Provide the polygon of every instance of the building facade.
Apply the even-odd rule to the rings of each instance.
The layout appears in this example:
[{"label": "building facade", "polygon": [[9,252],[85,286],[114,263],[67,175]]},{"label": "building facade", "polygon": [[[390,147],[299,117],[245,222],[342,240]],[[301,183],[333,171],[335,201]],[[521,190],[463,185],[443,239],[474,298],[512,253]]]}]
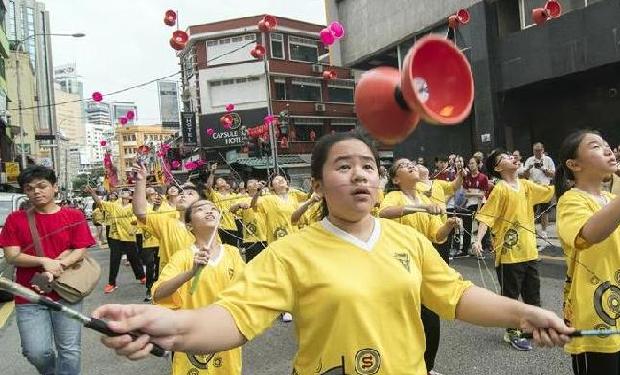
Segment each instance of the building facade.
[{"label": "building facade", "polygon": [[92,124],[96,124],[108,126],[112,125],[111,107],[109,103],[101,102],[87,101],[86,106],[86,112],[87,122]]},{"label": "building facade", "polygon": [[[328,65],[318,60],[328,52],[319,40],[319,33],[323,26],[286,18],[278,18],[278,27],[275,31],[264,35],[259,32],[257,25],[263,15],[233,19],[189,27],[190,40],[186,49],[179,54],[183,71],[183,87],[182,98],[185,110],[197,113],[199,128],[198,134],[199,144],[207,160],[219,160],[228,164],[235,163],[235,169],[249,172],[267,171],[272,162],[254,152],[258,145],[243,138],[242,127],[251,128],[261,125],[265,116],[270,112],[277,116],[281,114],[277,150],[283,160],[279,164],[290,174],[309,176],[308,157],[316,141],[323,134],[333,131],[348,131],[357,125],[353,104],[354,82],[350,70]],[[219,121],[228,104],[234,104],[232,129],[224,129]],[[251,56],[250,52],[256,46],[256,40],[266,47],[266,63]],[[335,71],[338,79],[326,80],[321,74],[327,69]],[[208,129],[213,129],[213,136],[207,136]]]},{"label": "building facade", "polygon": [[91,123],[89,122],[85,124],[86,150],[87,152],[82,151],[81,156],[81,161],[82,169],[91,169],[99,167],[103,167],[103,157],[105,153],[105,147],[101,146],[100,142],[103,140],[109,142],[116,137],[113,136],[115,130],[109,125]]},{"label": "building facade", "polygon": [[[13,151],[14,151],[12,136],[10,128],[8,127],[7,108],[7,93],[6,70],[7,60],[9,59],[10,51],[8,39],[6,33],[6,11],[7,9],[6,0],[0,0],[0,158],[2,162],[12,161],[14,155]],[[4,164],[2,164],[2,169],[4,172]]]},{"label": "building facade", "polygon": [[176,133],[175,129],[166,128],[160,125],[151,125],[147,126],[133,125],[120,127],[116,130],[116,141],[118,154],[117,163],[119,181],[126,183],[132,179],[129,174],[138,154],[138,146],[146,145],[153,149],[157,148],[164,142],[169,140]]},{"label": "building facade", "polygon": [[68,138],[73,145],[80,145],[85,144],[85,129],[82,114],[82,106],[80,101],[82,98],[79,94],[68,92],[63,90],[61,85],[57,83],[55,85],[55,96],[59,103],[63,103],[65,104],[55,106],[56,116],[58,123],[58,130],[64,137]]},{"label": "building facade", "polygon": [[127,125],[136,125],[138,118],[138,108],[134,102],[112,102],[110,106],[111,110],[112,122],[118,125],[121,117],[126,117],[126,115],[129,111],[133,111],[135,117],[132,119],[128,119]]},{"label": "building facade", "polygon": [[613,0],[561,0],[563,15],[540,26],[534,26],[531,16],[532,9],[544,6],[545,0],[447,0],[428,2],[414,6],[406,0],[379,2],[368,0],[325,0],[328,22],[338,20],[344,24],[350,37],[341,40],[332,50],[333,62],[362,71],[381,65],[400,66],[405,55],[416,40],[430,32],[447,35],[447,18],[461,8],[469,9],[471,22],[456,29],[455,40],[471,63],[476,93],[472,114],[464,123],[451,127],[439,127],[422,123],[410,137],[395,148],[395,154],[411,157],[420,156],[431,157],[439,154],[458,153],[469,155],[476,150],[488,151],[497,146],[520,150],[526,155],[530,153],[532,142],[542,141],[552,156],[556,154],[563,137],[573,129],[585,127],[596,127],[617,143],[620,138],[620,83],[619,79],[620,62],[618,29],[620,25],[620,2]]}]

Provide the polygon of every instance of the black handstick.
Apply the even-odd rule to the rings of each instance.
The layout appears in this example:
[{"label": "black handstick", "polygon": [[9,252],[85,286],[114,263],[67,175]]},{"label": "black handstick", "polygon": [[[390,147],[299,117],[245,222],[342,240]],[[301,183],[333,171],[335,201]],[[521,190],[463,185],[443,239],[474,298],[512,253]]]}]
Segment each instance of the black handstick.
[{"label": "black handstick", "polygon": [[[99,332],[107,336],[114,337],[123,335],[125,333],[119,333],[115,332],[110,329],[105,321],[98,319],[94,318],[90,318],[90,321],[86,322],[84,326]],[[169,352],[162,348],[158,345],[154,343],[150,343],[154,346],[150,352],[153,356],[162,357],[166,357]],[[126,334],[130,335],[134,339],[140,337],[136,334],[131,332]]]}]

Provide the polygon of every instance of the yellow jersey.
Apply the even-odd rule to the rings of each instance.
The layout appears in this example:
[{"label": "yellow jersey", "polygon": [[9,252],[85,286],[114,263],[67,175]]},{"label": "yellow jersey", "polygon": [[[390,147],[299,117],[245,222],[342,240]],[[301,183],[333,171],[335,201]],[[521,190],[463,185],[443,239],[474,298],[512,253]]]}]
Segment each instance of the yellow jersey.
[{"label": "yellow jersey", "polygon": [[135,234],[135,223],[138,221],[133,212],[131,203],[124,206],[118,201],[115,202],[101,201],[100,205],[104,212],[109,216],[112,221],[110,232],[110,237],[120,241],[131,242],[135,242],[136,239]]},{"label": "yellow jersey", "polygon": [[[159,240],[148,230],[142,226],[138,226],[137,233],[141,233],[143,236],[143,248],[155,248],[159,247]],[[160,211],[161,207],[156,211],[153,210],[153,205],[149,203],[147,205],[147,215],[152,214],[166,214]]]},{"label": "yellow jersey", "polygon": [[[433,215],[426,213],[420,212],[402,216],[398,218],[391,219],[397,222],[412,227],[421,233],[432,242],[438,243],[437,234],[443,224],[439,215]],[[392,191],[387,194],[383,200],[379,211],[391,207],[403,207],[407,205],[417,204],[401,191]],[[427,204],[431,203],[430,199],[424,195],[418,193],[416,196],[421,204]]]},{"label": "yellow jersey", "polygon": [[375,204],[375,205],[371,211],[371,215],[375,217],[379,217],[379,213],[381,209],[381,205],[384,199],[385,195],[384,190],[380,188],[378,188],[377,193],[377,200]]},{"label": "yellow jersey", "polygon": [[[429,181],[416,184],[416,190],[428,198],[430,203],[437,204],[445,210],[447,209],[447,203],[450,197],[455,194],[455,190],[451,181],[439,180],[429,180]],[[447,221],[447,214],[439,216],[443,224]]]},{"label": "yellow jersey", "polygon": [[[211,259],[201,272],[198,286],[194,293],[191,293],[191,286],[193,278],[178,289],[171,296],[160,302],[169,307],[179,309],[195,309],[207,306],[215,301],[218,294],[239,278],[245,266],[237,248],[229,245],[222,245],[220,252],[216,258]],[[232,375],[240,375],[242,366],[242,354],[241,347],[227,351],[200,355],[180,352],[176,352],[173,359],[172,370],[172,375],[203,374]],[[190,271],[193,267],[194,251],[198,250],[192,245],[191,247],[175,252],[161,273],[158,280],[153,286],[153,294],[163,282],[169,280],[182,273]]]},{"label": "yellow jersey", "polygon": [[495,252],[495,265],[520,263],[537,259],[538,255],[535,230],[534,205],[547,202],[553,197],[554,191],[553,186],[545,186],[523,179],[519,179],[517,190],[504,181],[500,181],[496,184],[487,201],[476,215],[476,219],[489,227],[493,236],[493,245]]},{"label": "yellow jersey", "polygon": [[[266,241],[266,234],[265,219],[262,213],[251,208],[246,209],[241,209],[237,212],[237,216],[243,221],[243,242],[246,243],[262,242]],[[239,199],[238,203],[247,203],[249,206],[253,198],[249,197]]]},{"label": "yellow jersey", "polygon": [[160,260],[159,269],[162,270],[168,262],[170,258],[177,250],[189,248],[195,241],[195,237],[187,228],[184,223],[177,219],[172,218],[168,215],[160,214],[154,212],[146,215],[145,223],[142,225],[143,229],[149,232],[159,240],[159,254]]},{"label": "yellow jersey", "polygon": [[296,197],[301,195],[288,192],[286,200],[281,198],[277,195],[271,194],[259,197],[257,203],[257,209],[265,219],[266,233],[267,242],[271,243],[297,230],[292,224],[291,218],[292,214],[299,206],[299,202]]},{"label": "yellow jersey", "polygon": [[296,335],[299,346],[294,362],[294,374],[312,374],[330,371],[349,374],[404,374],[427,375],[424,359],[425,343],[424,329],[420,317],[420,307],[424,304],[445,319],[453,319],[458,302],[463,294],[472,284],[462,280],[461,276],[442,260],[430,242],[415,230],[387,219],[376,219],[373,231],[368,241],[362,241],[339,229],[325,219],[275,242],[248,264],[239,281],[223,292],[216,303],[229,311],[241,332],[249,341],[268,328],[281,311],[290,311],[295,318]]},{"label": "yellow jersey", "polygon": [[230,208],[235,204],[236,204],[239,198],[238,194],[230,193],[225,195],[213,189],[212,188],[208,198],[217,206],[220,211],[221,215],[221,221],[219,227],[222,229],[229,231],[237,231],[237,227],[235,222],[234,215],[230,212]]},{"label": "yellow jersey", "polygon": [[323,201],[313,202],[308,208],[302,215],[298,221],[296,226],[300,229],[304,229],[303,228],[321,220],[321,216],[323,208]]},{"label": "yellow jersey", "polygon": [[[564,317],[568,324],[578,329],[605,328],[617,328],[617,322],[620,317],[620,250],[620,228],[616,228],[607,238],[597,244],[591,245],[585,242],[579,235],[586,222],[604,206],[605,202],[598,202],[591,194],[572,188],[559,199],[557,207],[557,221],[558,235],[566,255],[567,269],[567,276],[564,291]],[[573,338],[564,348],[568,353],[575,354],[586,352],[613,353],[620,351],[620,336],[613,335],[605,337],[592,336]],[[616,197],[612,194],[602,192],[607,203]]]}]

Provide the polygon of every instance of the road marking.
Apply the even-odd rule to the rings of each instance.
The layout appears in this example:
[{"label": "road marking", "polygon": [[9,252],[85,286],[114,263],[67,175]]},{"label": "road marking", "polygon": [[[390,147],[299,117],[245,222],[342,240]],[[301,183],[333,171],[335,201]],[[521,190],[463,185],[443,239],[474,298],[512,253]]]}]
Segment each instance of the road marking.
[{"label": "road marking", "polygon": [[0,308],[0,329],[2,329],[8,320],[8,319],[11,315],[14,309],[14,302],[11,301],[11,302],[3,304]]}]

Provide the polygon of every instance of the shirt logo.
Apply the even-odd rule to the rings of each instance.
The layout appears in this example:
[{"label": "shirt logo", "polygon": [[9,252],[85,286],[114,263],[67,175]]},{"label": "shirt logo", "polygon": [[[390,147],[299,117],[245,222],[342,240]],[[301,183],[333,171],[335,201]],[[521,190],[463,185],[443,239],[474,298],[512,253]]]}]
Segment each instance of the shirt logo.
[{"label": "shirt logo", "polygon": [[204,370],[208,368],[208,364],[211,359],[215,356],[215,353],[209,354],[194,354],[186,353],[188,359],[193,366],[199,369]]},{"label": "shirt logo", "polygon": [[394,258],[401,263],[403,267],[408,271],[406,272],[410,272],[410,261],[409,254],[405,253],[394,253]]},{"label": "shirt logo", "polygon": [[356,372],[361,375],[369,375],[376,374],[380,368],[381,360],[380,353],[376,350],[367,348],[358,351],[355,356]]},{"label": "shirt logo", "polygon": [[274,232],[274,234],[276,238],[280,238],[285,237],[288,233],[287,229],[284,227],[278,227]]}]

